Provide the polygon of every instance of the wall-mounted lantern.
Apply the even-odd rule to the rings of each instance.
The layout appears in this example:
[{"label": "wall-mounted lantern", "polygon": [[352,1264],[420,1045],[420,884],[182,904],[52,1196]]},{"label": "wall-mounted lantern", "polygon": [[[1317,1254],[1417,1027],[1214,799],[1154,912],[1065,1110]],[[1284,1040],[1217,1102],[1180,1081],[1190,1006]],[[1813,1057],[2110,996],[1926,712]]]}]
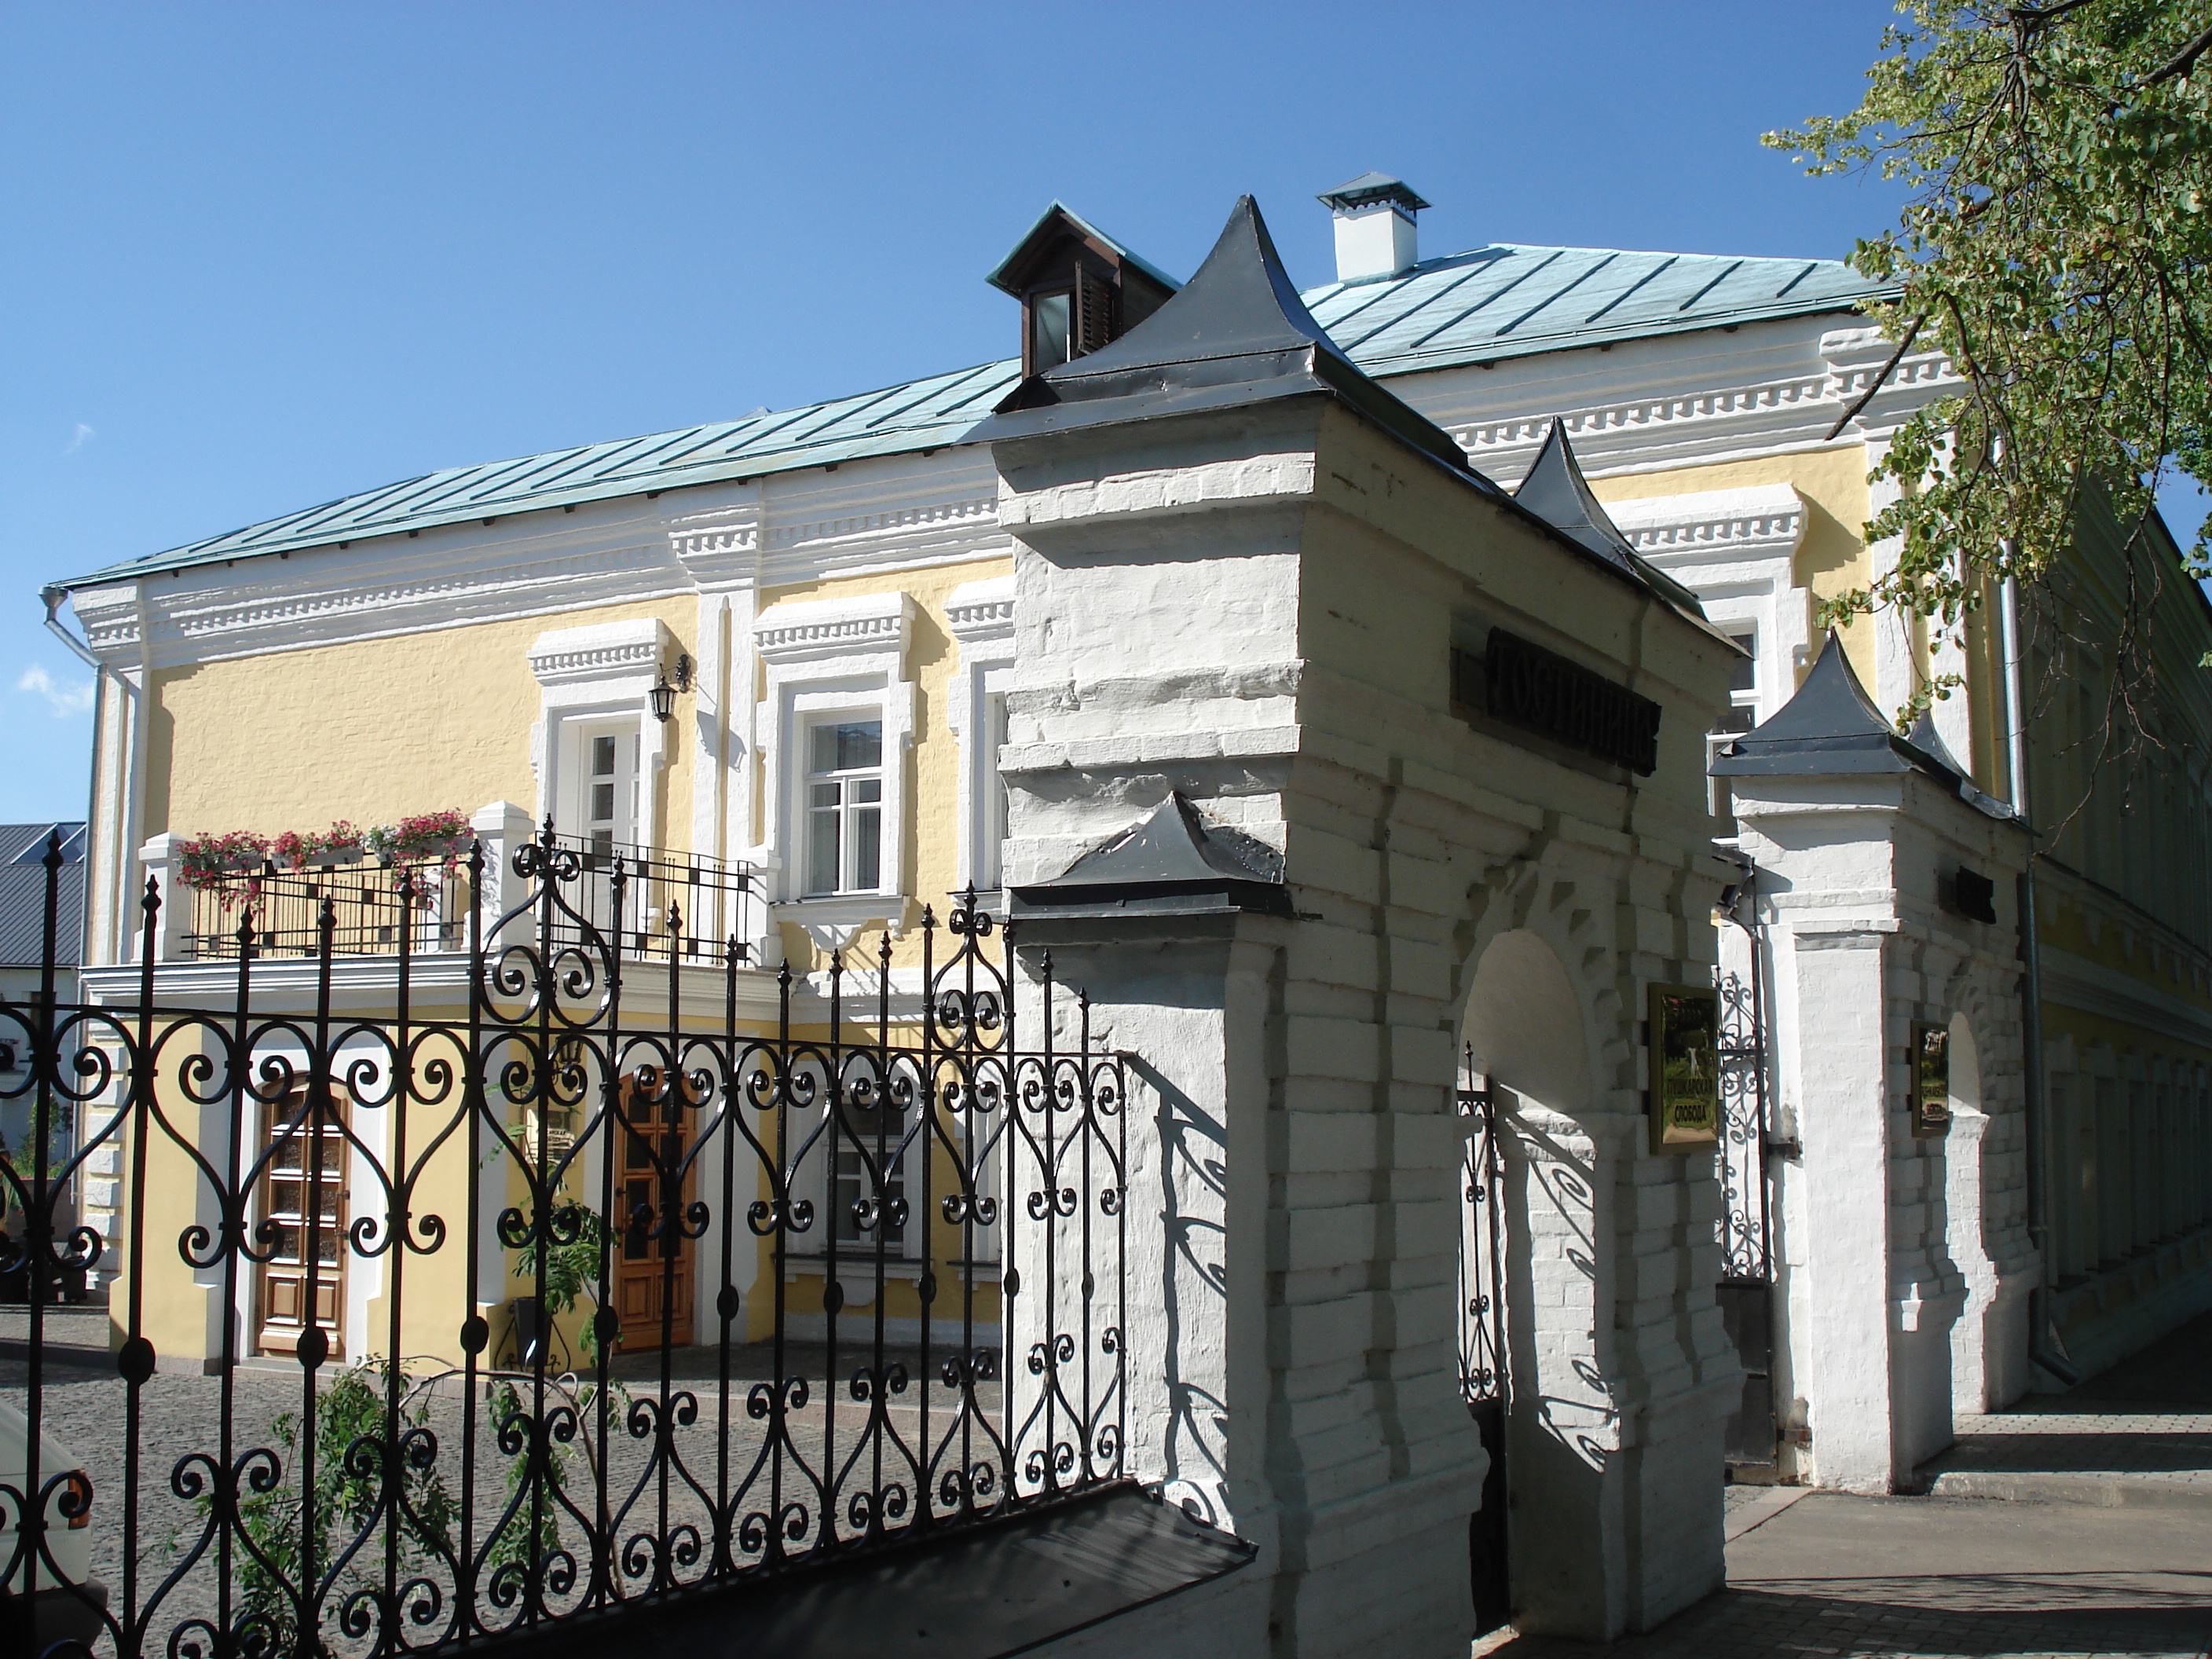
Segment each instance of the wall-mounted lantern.
[{"label": "wall-mounted lantern", "polygon": [[672,716],[675,697],[680,692],[690,692],[693,688],[694,659],[687,653],[681,653],[676,661],[672,684],[665,668],[659,673],[648,694],[652,712],[658,721],[665,724]]}]

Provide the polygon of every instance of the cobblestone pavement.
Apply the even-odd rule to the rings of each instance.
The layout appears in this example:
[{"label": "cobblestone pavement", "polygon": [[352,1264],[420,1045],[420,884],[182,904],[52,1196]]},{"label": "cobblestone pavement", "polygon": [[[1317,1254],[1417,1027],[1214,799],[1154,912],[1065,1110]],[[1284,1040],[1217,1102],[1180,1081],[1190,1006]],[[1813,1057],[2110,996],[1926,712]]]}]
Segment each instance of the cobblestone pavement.
[{"label": "cobblestone pavement", "polygon": [[[136,1607],[161,1595],[147,1651],[159,1653],[168,1632],[217,1612],[218,1557],[195,1546],[207,1528],[204,1505],[173,1489],[173,1470],[185,1470],[186,1456],[218,1449],[222,1380],[214,1376],[159,1372],[142,1389]],[[126,1604],[121,1495],[126,1485],[125,1386],[106,1356],[88,1347],[80,1353],[50,1352],[43,1374],[42,1425],[85,1468],[94,1491],[91,1573],[109,1588],[118,1616]],[[590,1509],[588,1458],[595,1449],[606,1457],[611,1501],[637,1505],[617,1529],[624,1539],[690,1525],[710,1535],[709,1510],[700,1495],[672,1477],[663,1519],[659,1480],[647,1479],[647,1444],[624,1431],[632,1404],[659,1400],[659,1354],[626,1355],[617,1364],[623,1391],[604,1441],[589,1420],[568,1454],[576,1499]],[[827,1352],[819,1346],[792,1344],[786,1355],[787,1375],[810,1377],[807,1401],[789,1417],[798,1457],[823,1468],[827,1410],[835,1409],[835,1457],[843,1495],[881,1480],[914,1490],[915,1476],[887,1443],[879,1477],[871,1451],[856,1468],[853,1455],[871,1411],[841,1385],[854,1360],[842,1359],[839,1386],[829,1385]],[[283,1450],[278,1418],[302,1408],[301,1371],[289,1361],[242,1365],[233,1376],[233,1455],[258,1445],[278,1449],[276,1462],[289,1468],[296,1456]],[[698,1407],[696,1420],[670,1430],[676,1455],[707,1490],[716,1486],[720,1424],[714,1351],[692,1348],[677,1355],[672,1392],[689,1394]],[[774,1372],[768,1350],[732,1348],[729,1479],[750,1494],[743,1510],[768,1508],[769,1479],[756,1466],[766,1431],[745,1409],[748,1389]],[[475,1550],[485,1547],[509,1500],[507,1458],[498,1452],[488,1404],[476,1413],[475,1515],[467,1534]],[[939,1377],[916,1376],[886,1409],[890,1428],[908,1447],[920,1444],[920,1400],[928,1393],[933,1444],[945,1434],[951,1401]],[[426,1397],[427,1425],[437,1436],[440,1476],[458,1501],[464,1405],[450,1386]],[[0,1399],[22,1406],[29,1373],[24,1358],[0,1357]],[[783,1458],[782,1501],[804,1500],[820,1513],[799,1462]],[[987,1413],[1000,1408],[999,1383],[977,1390]],[[556,1519],[568,1545],[578,1541],[569,1523]],[[988,1442],[976,1433],[972,1449],[988,1457]],[[449,1595],[450,1575],[428,1569]]]},{"label": "cobblestone pavement", "polygon": [[1738,1539],[1729,1547],[1729,1587],[1649,1634],[1609,1647],[1509,1633],[1475,1644],[1476,1654],[1500,1659],[1733,1659],[1775,1655],[1884,1656],[1886,1659],[2075,1659],[2078,1656],[2203,1656],[2212,1638],[2212,1515],[1921,1498],[1870,1498],[1815,1492]]}]

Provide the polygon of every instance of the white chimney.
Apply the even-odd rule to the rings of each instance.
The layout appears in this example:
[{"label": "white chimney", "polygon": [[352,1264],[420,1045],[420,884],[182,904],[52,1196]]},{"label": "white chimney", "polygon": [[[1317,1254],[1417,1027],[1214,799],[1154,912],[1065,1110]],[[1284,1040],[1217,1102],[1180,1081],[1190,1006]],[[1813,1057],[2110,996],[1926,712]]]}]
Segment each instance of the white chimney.
[{"label": "white chimney", "polygon": [[1320,196],[1317,199],[1333,210],[1338,282],[1347,283],[1401,276],[1412,270],[1418,261],[1416,217],[1419,210],[1431,205],[1401,181],[1380,173],[1370,172]]}]

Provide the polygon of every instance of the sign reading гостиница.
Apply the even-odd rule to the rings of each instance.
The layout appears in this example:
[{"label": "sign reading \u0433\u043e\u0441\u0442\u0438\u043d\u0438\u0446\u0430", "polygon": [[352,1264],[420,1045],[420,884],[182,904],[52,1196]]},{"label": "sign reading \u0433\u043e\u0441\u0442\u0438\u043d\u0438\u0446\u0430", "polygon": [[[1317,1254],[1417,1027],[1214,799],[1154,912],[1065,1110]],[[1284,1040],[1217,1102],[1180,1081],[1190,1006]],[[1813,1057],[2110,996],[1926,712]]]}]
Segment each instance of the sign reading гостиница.
[{"label": "sign reading \u0433\u043e\u0441\u0442\u0438\u043d\u0438\u0446\u0430", "polygon": [[1486,705],[1492,716],[1648,775],[1656,769],[1656,735],[1662,711],[1659,705],[1569,659],[1495,627],[1488,635],[1485,668]]}]

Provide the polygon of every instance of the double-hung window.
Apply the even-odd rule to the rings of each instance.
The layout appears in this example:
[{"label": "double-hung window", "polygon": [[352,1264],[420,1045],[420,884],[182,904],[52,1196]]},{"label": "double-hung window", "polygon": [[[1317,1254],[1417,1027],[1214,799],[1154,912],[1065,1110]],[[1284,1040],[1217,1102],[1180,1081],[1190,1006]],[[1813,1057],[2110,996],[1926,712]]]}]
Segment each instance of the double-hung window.
[{"label": "double-hung window", "polygon": [[806,733],[805,890],[808,896],[878,891],[882,888],[884,793],[883,723],[880,719],[836,718],[813,724]]}]

